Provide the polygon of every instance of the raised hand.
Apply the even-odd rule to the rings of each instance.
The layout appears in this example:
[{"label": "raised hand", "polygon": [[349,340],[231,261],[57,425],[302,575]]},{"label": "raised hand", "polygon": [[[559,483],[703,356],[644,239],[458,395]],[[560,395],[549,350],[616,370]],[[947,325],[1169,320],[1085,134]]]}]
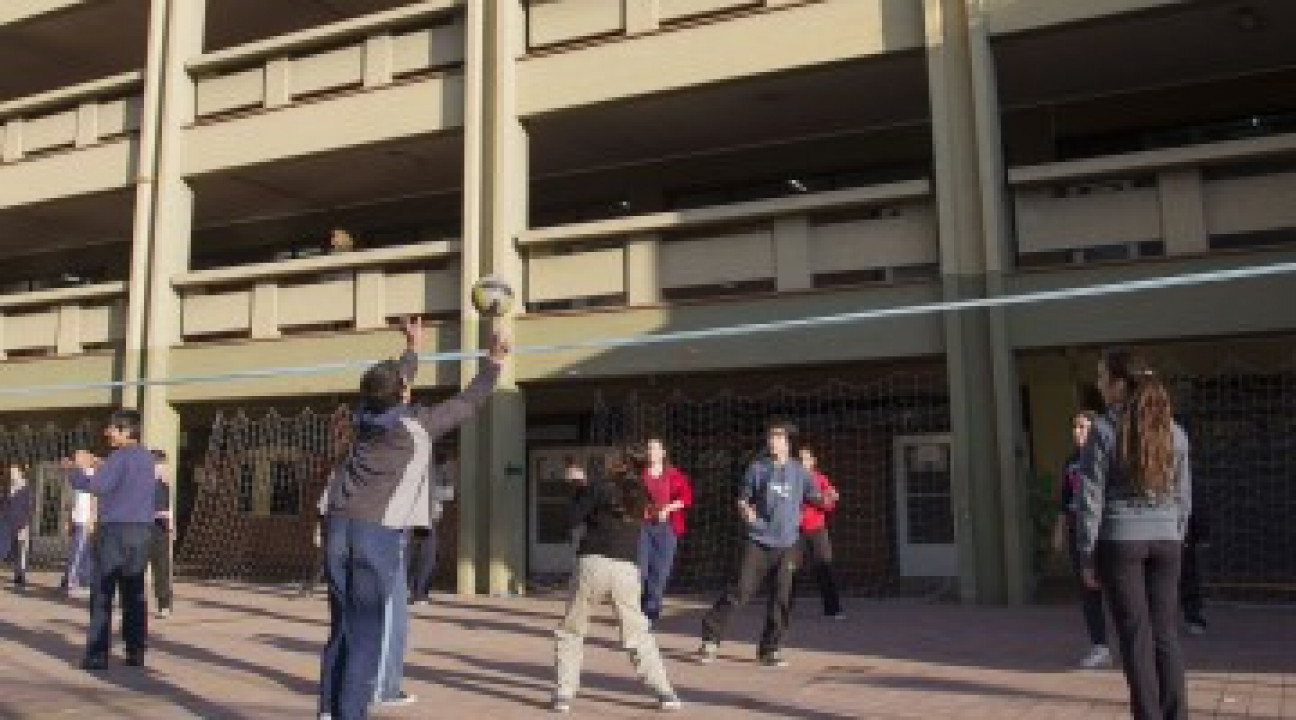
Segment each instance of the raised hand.
[{"label": "raised hand", "polygon": [[407,348],[411,350],[417,350],[422,344],[424,336],[424,330],[422,318],[418,316],[408,316],[402,318],[400,322],[400,328],[405,338],[406,342]]},{"label": "raised hand", "polygon": [[497,332],[492,334],[490,347],[488,353],[488,358],[491,363],[497,366],[502,365],[512,351],[511,343],[508,337],[501,333]]}]

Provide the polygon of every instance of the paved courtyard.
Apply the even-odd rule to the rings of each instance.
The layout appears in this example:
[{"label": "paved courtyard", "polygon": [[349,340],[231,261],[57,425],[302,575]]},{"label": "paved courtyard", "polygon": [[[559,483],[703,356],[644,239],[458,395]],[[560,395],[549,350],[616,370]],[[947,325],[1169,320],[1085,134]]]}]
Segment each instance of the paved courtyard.
[{"label": "paved courtyard", "polygon": [[[735,640],[723,648],[721,661],[708,667],[691,663],[701,603],[683,600],[672,606],[659,635],[688,718],[1126,718],[1123,683],[1117,670],[1078,670],[1072,665],[1084,649],[1079,613],[1075,607],[978,608],[914,601],[856,601],[848,604],[849,621],[838,623],[816,617],[814,602],[801,602],[794,624],[789,669],[766,669],[753,661],[760,612],[751,607],[735,622]],[[282,588],[179,583],[175,617],[153,623],[153,647],[145,670],[115,664],[95,676],[77,669],[86,617],[83,604],[59,598],[50,588],[53,576],[37,575],[38,587],[23,594],[0,590],[0,718],[311,718],[318,651],[327,631],[324,599],[298,599]],[[527,718],[544,716],[551,678],[551,630],[562,607],[561,598],[493,599],[443,597],[413,612],[406,690],[421,697],[417,705],[375,714],[381,718]],[[1213,606],[1210,636],[1186,639],[1193,718],[1296,718],[1296,609]],[[573,717],[618,718],[655,716],[657,711],[632,675],[609,616],[595,627],[587,645],[585,689],[574,707]]]}]

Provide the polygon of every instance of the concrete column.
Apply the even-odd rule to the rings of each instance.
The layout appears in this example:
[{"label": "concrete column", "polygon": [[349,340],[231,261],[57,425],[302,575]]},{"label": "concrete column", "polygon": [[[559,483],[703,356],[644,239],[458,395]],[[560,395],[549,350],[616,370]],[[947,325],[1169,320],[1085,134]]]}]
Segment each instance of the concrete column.
[{"label": "concrete column", "polygon": [[[468,3],[465,27],[465,167],[461,321],[463,348],[480,347],[484,340],[481,323],[467,297],[473,283],[484,274],[496,274],[521,292],[524,267],[514,239],[527,225],[527,138],[515,107],[515,58],[524,50],[524,13],[518,0],[506,0],[500,3]],[[510,363],[501,378],[499,389],[477,421],[465,426],[461,434],[461,476],[459,593],[509,594],[524,591],[526,550],[525,405]],[[493,321],[490,329],[514,336],[512,316]],[[466,382],[478,369],[475,358],[461,364],[461,381]]]},{"label": "concrete column", "polygon": [[90,146],[97,142],[99,138],[98,111],[98,102],[92,101],[80,105],[77,110],[77,125],[75,146],[79,148]]},{"label": "concrete column", "polygon": [[814,286],[810,264],[810,230],[808,220],[805,216],[794,216],[776,219],[773,224],[773,235],[777,291],[784,292],[810,289]]},{"label": "concrete column", "polygon": [[82,353],[81,334],[81,306],[76,304],[65,304],[58,307],[58,323],[56,353],[61,356],[78,354]]},{"label": "concrete column", "polygon": [[659,259],[660,245],[660,235],[655,233],[642,233],[629,238],[626,243],[626,283],[627,301],[630,306],[655,305],[661,302],[660,263]]},{"label": "concrete column", "polygon": [[275,108],[287,105],[292,102],[291,74],[291,60],[286,58],[277,58],[267,62],[265,66],[263,106],[267,108]]},{"label": "concrete column", "polygon": [[21,118],[15,118],[4,123],[3,145],[0,149],[0,161],[7,162],[15,162],[22,159],[24,155],[23,142],[23,122]]},{"label": "concrete column", "polygon": [[631,35],[653,32],[660,28],[660,0],[626,0],[625,7],[626,20],[625,24],[627,33]]},{"label": "concrete column", "polygon": [[[143,363],[134,369],[145,379],[165,378],[171,374],[171,352],[182,340],[182,302],[170,279],[188,270],[194,200],[192,190],[183,177],[183,128],[193,121],[195,102],[194,84],[184,65],[201,52],[206,0],[152,0],[152,7],[141,158],[142,175],[137,194],[131,288],[130,323],[144,322],[144,331],[131,327],[128,344],[143,340]],[[145,442],[176,458],[180,420],[164,386],[147,386],[140,396]]]},{"label": "concrete column", "polygon": [[367,38],[365,45],[364,57],[363,86],[369,88],[392,84],[394,77],[393,50],[393,39],[391,34],[383,34]]},{"label": "concrete column", "polygon": [[1205,200],[1200,169],[1195,168],[1165,170],[1158,175],[1158,188],[1163,239],[1167,255],[1180,255],[1203,254],[1209,251],[1209,232],[1205,215]]},{"label": "concrete column", "polygon": [[278,302],[278,284],[272,282],[258,282],[252,290],[250,319],[251,337],[255,339],[275,339],[281,336],[279,321]]},{"label": "concrete column", "polygon": [[386,274],[381,268],[356,271],[354,278],[354,298],[355,316],[354,325],[357,330],[378,329],[386,327]]},{"label": "concrete column", "polygon": [[[1018,382],[1002,310],[975,310],[944,316],[950,402],[954,496],[960,558],[960,594],[967,603],[1018,603],[1026,600],[1030,565],[1029,525],[1025,502]],[[979,0],[924,0],[942,274],[946,299],[961,299],[1001,294],[1004,273],[1012,267],[1006,225],[1006,198],[993,67]]]}]

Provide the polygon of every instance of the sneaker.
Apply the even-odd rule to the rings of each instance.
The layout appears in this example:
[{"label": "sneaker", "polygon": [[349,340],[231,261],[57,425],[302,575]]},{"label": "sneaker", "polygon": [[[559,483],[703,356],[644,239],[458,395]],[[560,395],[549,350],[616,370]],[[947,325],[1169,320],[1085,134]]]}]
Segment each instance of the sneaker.
[{"label": "sneaker", "polygon": [[1188,622],[1186,627],[1188,634],[1195,636],[1201,636],[1206,634],[1207,630],[1205,623],[1202,621],[1195,621],[1191,622]]},{"label": "sneaker", "polygon": [[381,707],[399,707],[413,704],[418,701],[418,696],[401,691],[395,698],[383,698],[379,700],[377,704]]},{"label": "sneaker", "polygon": [[102,655],[91,655],[85,657],[80,665],[82,669],[88,671],[97,671],[106,669],[108,665],[107,657]]},{"label": "sneaker", "polygon": [[565,714],[570,712],[571,706],[571,698],[560,695],[554,695],[551,701],[550,707],[553,712]]},{"label": "sneaker", "polygon": [[780,651],[773,651],[759,655],[759,660],[761,664],[767,667],[775,667],[780,668],[787,667],[789,663],[782,655]]},{"label": "sneaker", "polygon": [[680,711],[683,706],[679,697],[673,693],[666,694],[659,696],[659,710],[666,712]]},{"label": "sneaker", "polygon": [[125,665],[135,667],[142,667],[145,663],[145,653],[142,651],[128,651],[124,663]]},{"label": "sneaker", "polygon": [[154,616],[158,619],[166,619],[170,618],[172,614],[172,610],[168,607],[169,608],[162,608],[156,611]]},{"label": "sneaker", "polygon": [[697,661],[702,664],[711,664],[718,658],[718,643],[711,641],[704,641],[697,653]]},{"label": "sneaker", "polygon": [[90,595],[89,588],[77,587],[75,588],[71,588],[67,590],[67,597],[71,599],[87,599]]},{"label": "sneaker", "polygon": [[1109,667],[1112,663],[1112,656],[1109,648],[1105,645],[1095,645],[1084,658],[1080,662],[1081,667],[1089,668]]},{"label": "sneaker", "polygon": [[834,614],[828,615],[828,619],[835,621],[844,621],[848,618],[844,612],[839,612]]}]

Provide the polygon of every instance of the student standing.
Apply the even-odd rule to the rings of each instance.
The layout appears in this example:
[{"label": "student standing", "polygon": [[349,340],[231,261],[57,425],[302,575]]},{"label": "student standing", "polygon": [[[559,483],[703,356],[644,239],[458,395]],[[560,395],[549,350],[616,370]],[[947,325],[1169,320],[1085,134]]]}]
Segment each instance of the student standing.
[{"label": "student standing", "polygon": [[149,556],[154,592],[157,604],[155,617],[165,619],[171,616],[173,607],[172,574],[172,539],[173,527],[172,500],[172,474],[166,451],[155,448],[152,452],[156,461],[157,475],[154,493],[154,527]]},{"label": "student standing", "polygon": [[768,428],[766,438],[768,455],[750,464],[737,493],[736,504],[746,527],[746,535],[738,581],[726,590],[703,619],[702,645],[698,652],[699,663],[712,663],[718,655],[719,645],[734,610],[746,604],[768,578],[772,580],[765,624],[758,651],[758,659],[764,666],[783,667],[788,664],[782,654],[783,639],[789,623],[794,578],[799,562],[797,548],[803,504],[809,503],[822,508],[823,499],[809,471],[791,455],[792,426],[785,423],[773,423]]},{"label": "student standing", "polygon": [[98,497],[98,522],[92,545],[93,582],[91,587],[89,632],[82,668],[93,671],[106,668],[112,642],[112,609],[115,597],[120,594],[122,635],[126,646],[126,665],[143,666],[148,636],[145,572],[153,531],[156,474],[154,456],[140,441],[141,419],[137,411],[122,409],[110,415],[105,435],[114,451],[102,461],[86,450],[79,450],[64,464],[70,470],[69,481],[73,488],[90,492]]},{"label": "student standing", "polygon": [[73,490],[73,499],[70,511],[70,545],[61,588],[66,591],[69,597],[78,598],[88,597],[91,579],[90,568],[90,538],[93,527],[94,511],[94,497],[91,493],[80,490]]},{"label": "student standing", "polygon": [[4,525],[0,532],[4,552],[0,552],[0,562],[10,554],[11,547],[14,558],[14,569],[13,584],[15,589],[24,590],[27,586],[27,569],[30,544],[30,527],[36,507],[34,494],[22,465],[14,463],[9,466],[10,484],[3,515]]},{"label": "student standing", "polygon": [[686,531],[685,510],[691,506],[693,499],[691,484],[687,475],[668,462],[663,439],[651,436],[646,443],[648,461],[641,478],[650,499],[640,536],[638,559],[643,589],[642,610],[652,623],[656,623],[662,612],[664,595],[672,573],[678,543]]},{"label": "student standing", "polygon": [[822,507],[807,503],[802,509],[800,550],[804,564],[813,566],[822,601],[824,616],[839,621],[847,619],[842,607],[833,566],[832,546],[827,527],[827,515],[834,510],[839,499],[839,493],[828,477],[818,470],[818,460],[815,448],[803,443],[799,450],[799,458],[802,464],[812,475],[815,484],[824,501]]},{"label": "student standing", "polygon": [[1191,507],[1191,478],[1188,441],[1183,430],[1173,421],[1169,395],[1158,374],[1141,358],[1121,350],[1105,351],[1098,365],[1097,386],[1108,408],[1096,421],[1080,458],[1081,485],[1077,513],[1078,542],[1086,585],[1104,590],[1121,645],[1121,661],[1129,690],[1132,715],[1137,720],[1185,720],[1188,716],[1184,666],[1178,634],[1178,587],[1182,545]]}]

